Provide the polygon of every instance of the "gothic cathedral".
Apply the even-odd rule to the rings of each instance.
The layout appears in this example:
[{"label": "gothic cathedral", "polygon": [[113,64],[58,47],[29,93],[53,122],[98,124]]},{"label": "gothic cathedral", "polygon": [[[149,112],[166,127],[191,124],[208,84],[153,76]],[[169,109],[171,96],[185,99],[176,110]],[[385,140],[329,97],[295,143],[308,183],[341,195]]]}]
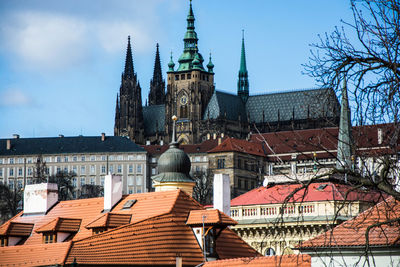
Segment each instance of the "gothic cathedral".
[{"label": "gothic cathedral", "polygon": [[213,64],[210,55],[208,63],[204,69],[204,59],[199,51],[197,34],[195,30],[195,19],[191,3],[190,2],[183,52],[178,60],[179,64],[176,69],[172,57],[168,64],[167,79],[167,89],[165,94],[165,81],[163,80],[159,52],[159,47],[157,43],[153,77],[150,83],[150,89],[148,97],[148,105],[142,106],[141,88],[134,70],[132,56],[132,51],[129,37],[124,71],[122,75],[119,95],[117,95],[114,134],[120,136],[126,136],[139,144],[161,144],[167,142],[172,134],[172,116],[177,115],[177,134],[179,142],[189,144],[199,143],[210,138],[229,136],[239,138],[246,138],[249,133],[258,131],[264,132],[332,126],[337,126],[339,121],[339,103],[333,89],[311,89],[259,95],[249,96],[249,83],[246,62],[244,37],[242,37],[242,44],[238,77],[237,94],[233,94],[216,90],[214,80]]}]

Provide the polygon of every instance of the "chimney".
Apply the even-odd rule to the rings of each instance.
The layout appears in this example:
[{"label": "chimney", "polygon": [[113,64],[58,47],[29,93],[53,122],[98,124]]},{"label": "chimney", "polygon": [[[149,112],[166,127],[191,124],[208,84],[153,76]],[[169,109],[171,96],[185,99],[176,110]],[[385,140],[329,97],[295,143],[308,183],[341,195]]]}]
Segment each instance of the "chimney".
[{"label": "chimney", "polygon": [[9,139],[7,139],[6,144],[6,149],[9,150],[11,149],[11,140]]},{"label": "chimney", "polygon": [[230,203],[231,199],[230,184],[230,179],[228,174],[215,174],[214,177],[214,189],[213,194],[214,204],[214,208],[219,210],[223,212],[227,215],[230,216]]},{"label": "chimney", "polygon": [[101,141],[105,142],[103,141],[105,141],[105,136],[106,138],[105,133],[101,133]]},{"label": "chimney", "polygon": [[58,189],[57,184],[49,183],[42,183],[40,184],[36,184],[26,185],[24,192],[24,203],[23,210],[24,214],[44,214],[52,207],[58,202]]},{"label": "chimney", "polygon": [[111,210],[116,203],[122,198],[122,178],[123,177],[115,175],[109,174],[105,176],[104,187],[104,211],[111,211]]},{"label": "chimney", "polygon": [[19,137],[19,134],[13,134],[13,138],[15,139],[19,139],[20,135]]}]

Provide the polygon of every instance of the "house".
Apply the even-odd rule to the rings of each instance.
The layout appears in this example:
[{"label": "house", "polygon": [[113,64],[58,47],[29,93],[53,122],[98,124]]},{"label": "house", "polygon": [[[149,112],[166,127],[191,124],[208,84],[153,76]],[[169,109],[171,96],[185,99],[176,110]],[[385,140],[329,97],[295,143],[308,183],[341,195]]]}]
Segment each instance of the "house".
[{"label": "house", "polygon": [[400,225],[399,221],[400,213],[400,202],[393,197],[389,197],[367,210],[363,212],[353,219],[347,221],[324,233],[304,242],[297,248],[302,253],[306,253],[311,255],[312,266],[377,266],[398,266],[400,262]]}]

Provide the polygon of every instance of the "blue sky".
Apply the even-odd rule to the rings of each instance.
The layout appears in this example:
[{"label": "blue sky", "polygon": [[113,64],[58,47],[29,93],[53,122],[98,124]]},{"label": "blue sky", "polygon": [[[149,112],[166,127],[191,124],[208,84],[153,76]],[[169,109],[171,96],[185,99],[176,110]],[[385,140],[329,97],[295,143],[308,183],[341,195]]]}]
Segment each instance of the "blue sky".
[{"label": "blue sky", "polygon": [[[19,0],[15,1],[0,1],[0,138],[7,138],[16,133],[24,137],[56,136],[61,133],[67,136],[113,134],[116,95],[119,90],[121,73],[123,69],[127,40],[127,36],[131,34],[134,64],[142,89],[143,103],[147,97],[153,69],[156,43],[160,44],[161,59],[164,78],[171,50],[175,64],[183,49],[183,37],[186,30],[186,18],[189,4],[188,0],[75,0],[65,1],[43,0]],[[309,44],[318,40],[318,35],[333,31],[335,26],[341,26],[340,19],[351,21],[350,3],[346,0],[291,0],[279,1],[257,0],[242,1],[238,0],[193,0],[196,30],[199,38],[199,49],[205,59],[211,51],[214,65],[216,89],[236,93],[237,74],[239,67],[242,28],[245,30],[245,42],[251,94],[256,94],[305,88],[317,87],[315,81],[302,73],[302,64],[307,62],[310,52]]]}]

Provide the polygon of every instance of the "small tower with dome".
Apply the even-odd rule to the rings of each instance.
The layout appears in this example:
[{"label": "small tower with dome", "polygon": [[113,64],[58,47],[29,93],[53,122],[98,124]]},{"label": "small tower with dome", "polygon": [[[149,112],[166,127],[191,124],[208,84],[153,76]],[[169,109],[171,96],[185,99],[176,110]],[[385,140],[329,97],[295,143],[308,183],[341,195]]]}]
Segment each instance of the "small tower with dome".
[{"label": "small tower with dome", "polygon": [[173,122],[173,128],[172,141],[168,150],[163,153],[160,157],[158,161],[158,168],[159,174],[152,177],[154,187],[156,192],[161,191],[165,191],[172,190],[181,189],[190,195],[192,195],[195,182],[190,176],[191,163],[189,157],[183,150],[179,149],[179,142],[176,141],[176,122],[178,118],[174,115],[172,118]]}]

